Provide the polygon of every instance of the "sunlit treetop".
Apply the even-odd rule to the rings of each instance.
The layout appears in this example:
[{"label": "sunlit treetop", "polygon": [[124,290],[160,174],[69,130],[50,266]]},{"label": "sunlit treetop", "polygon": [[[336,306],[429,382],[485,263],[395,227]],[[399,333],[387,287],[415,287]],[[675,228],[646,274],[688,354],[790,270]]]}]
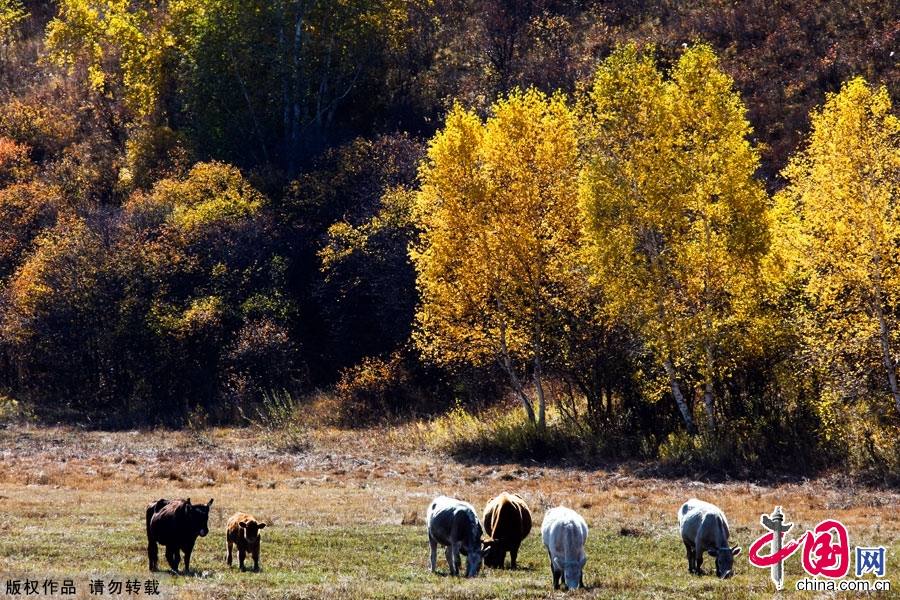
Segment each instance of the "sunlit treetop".
[{"label": "sunlit treetop", "polygon": [[136,194],[128,206],[133,211],[163,211],[168,222],[183,230],[191,230],[217,222],[237,220],[255,215],[266,203],[266,198],[247,181],[236,167],[216,162],[195,164],[184,178],[160,180],[149,194]]},{"label": "sunlit treetop", "polygon": [[812,326],[805,332],[841,397],[854,397],[873,373],[890,391],[900,413],[900,386],[897,381],[896,349],[900,346],[900,324],[896,317],[900,304],[900,120],[893,111],[887,88],[871,86],[860,77],[845,83],[839,93],[829,95],[822,109],[812,114],[812,129],[807,146],[793,158],[783,173],[790,183],[778,200],[795,209],[800,233],[798,259],[806,271],[807,291],[815,307]]}]

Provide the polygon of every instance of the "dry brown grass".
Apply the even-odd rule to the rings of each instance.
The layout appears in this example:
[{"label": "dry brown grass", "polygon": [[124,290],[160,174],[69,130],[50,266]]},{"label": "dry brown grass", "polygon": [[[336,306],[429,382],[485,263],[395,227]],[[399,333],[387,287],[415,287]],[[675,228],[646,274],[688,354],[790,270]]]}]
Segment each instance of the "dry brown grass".
[{"label": "dry brown grass", "polygon": [[[827,517],[838,518],[850,527],[853,543],[877,543],[891,546],[889,565],[896,565],[900,542],[900,494],[890,491],[841,487],[825,480],[769,486],[744,482],[718,483],[639,478],[622,471],[579,470],[521,464],[463,465],[420,446],[413,424],[404,429],[349,432],[323,428],[312,432],[312,448],[303,454],[285,454],[265,447],[250,429],[211,429],[203,443],[184,432],[85,432],[61,428],[29,428],[0,430],[0,573],[47,569],[81,574],[93,569],[122,569],[143,574],[145,557],[142,533],[143,507],[157,497],[216,498],[211,519],[215,541],[200,540],[196,567],[222,569],[218,559],[218,529],[235,510],[247,510],[275,526],[266,535],[315,535],[315,531],[338,531],[351,536],[356,531],[399,532],[411,556],[408,568],[418,577],[425,567],[425,541],[420,529],[428,501],[439,492],[460,497],[480,506],[502,489],[522,494],[534,510],[537,524],[546,508],[562,503],[581,511],[603,544],[629,542],[662,552],[661,560],[682,570],[683,553],[675,530],[675,510],[692,495],[718,503],[730,517],[733,539],[745,548],[759,533],[759,515],[783,504],[791,520],[806,528]],[[62,559],[42,546],[44,532],[34,531],[19,541],[10,536],[24,528],[43,525],[63,531],[84,526],[91,532],[84,542],[124,526],[120,561],[100,562],[90,556],[63,553]],[[407,588],[396,582],[367,587],[337,566],[318,566],[317,577],[331,585],[349,585],[354,595],[421,596],[430,580],[424,574]],[[742,558],[741,575],[733,580],[744,591],[737,597],[752,597],[767,590],[765,573],[751,569]],[[234,589],[226,582],[192,582],[177,587],[180,595],[230,596]],[[703,596],[728,597],[711,577],[699,582],[679,572],[670,597],[682,596],[677,587],[682,579]],[[529,580],[539,590],[546,581],[539,543],[533,535],[529,546],[534,568]],[[620,585],[622,597],[641,597],[640,588],[628,588],[628,577],[619,582],[614,578],[591,592],[601,598]],[[283,552],[284,570],[313,568],[291,562],[290,555],[301,551],[294,547]],[[319,596],[318,579],[311,576],[300,595]],[[488,587],[474,595],[501,596],[517,588]],[[591,567],[596,573],[603,567],[603,550],[596,550]],[[268,591],[275,594],[283,582],[271,571]],[[443,593],[455,597],[458,583],[441,583]],[[263,565],[272,547],[263,542]],[[640,568],[641,551],[637,551],[635,568]],[[658,597],[669,597],[664,586]]]}]

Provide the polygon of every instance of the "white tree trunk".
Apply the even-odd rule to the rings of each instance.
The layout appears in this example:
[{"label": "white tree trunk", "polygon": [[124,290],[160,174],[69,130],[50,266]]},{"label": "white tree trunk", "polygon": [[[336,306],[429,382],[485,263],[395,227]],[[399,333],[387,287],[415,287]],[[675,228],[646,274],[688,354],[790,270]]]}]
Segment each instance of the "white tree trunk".
[{"label": "white tree trunk", "polygon": [[500,362],[510,379],[511,386],[522,404],[531,423],[536,423],[534,407],[531,401],[528,397],[522,384],[516,372],[509,353],[506,341],[506,328],[505,323],[501,323],[500,330]]},{"label": "white tree trunk", "polygon": [[533,377],[537,400],[538,400],[538,411],[537,424],[539,429],[544,430],[546,423],[546,404],[542,381],[542,370],[540,357],[536,355],[534,362],[534,370]]},{"label": "white tree trunk", "polygon": [[707,372],[704,393],[704,405],[707,418],[707,423],[710,430],[713,431],[716,429],[716,421],[714,407],[713,366],[713,354],[711,346],[708,342],[706,346]]},{"label": "white tree trunk", "polygon": [[677,374],[671,359],[667,358],[664,363],[664,367],[669,379],[672,394],[681,413],[687,429],[690,434],[696,434],[697,430],[689,408],[681,391],[680,386],[677,380]]},{"label": "white tree trunk", "polygon": [[890,339],[890,334],[882,306],[882,295],[880,286],[876,286],[876,313],[879,323],[879,330],[883,361],[892,395],[897,411],[900,412],[900,390],[897,383],[896,370],[891,354]]},{"label": "white tree trunk", "polygon": [[710,430],[712,431],[716,429],[716,423],[714,411],[714,396],[711,382],[707,381],[704,387],[704,406],[707,418],[707,424]]}]

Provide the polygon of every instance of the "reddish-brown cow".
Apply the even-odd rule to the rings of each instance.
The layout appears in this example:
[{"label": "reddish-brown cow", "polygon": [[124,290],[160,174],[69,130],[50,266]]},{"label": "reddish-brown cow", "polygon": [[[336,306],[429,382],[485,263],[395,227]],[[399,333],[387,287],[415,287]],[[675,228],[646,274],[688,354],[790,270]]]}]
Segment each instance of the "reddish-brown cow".
[{"label": "reddish-brown cow", "polygon": [[247,553],[251,553],[254,563],[254,571],[259,571],[260,536],[259,531],[266,527],[266,523],[260,523],[250,514],[239,512],[233,515],[227,522],[226,540],[227,550],[226,563],[231,567],[233,560],[233,545],[237,545],[240,570],[245,571],[244,563]]}]

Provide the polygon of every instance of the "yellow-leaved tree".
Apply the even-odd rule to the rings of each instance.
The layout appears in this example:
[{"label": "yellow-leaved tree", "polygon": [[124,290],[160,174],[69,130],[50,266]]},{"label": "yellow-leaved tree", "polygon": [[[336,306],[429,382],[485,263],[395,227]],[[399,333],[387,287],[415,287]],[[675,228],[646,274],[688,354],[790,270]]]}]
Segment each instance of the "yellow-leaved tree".
[{"label": "yellow-leaved tree", "polygon": [[690,433],[698,430],[681,385],[687,373],[700,379],[708,427],[716,428],[716,387],[739,360],[742,349],[756,343],[753,323],[757,313],[757,275],[768,245],[767,195],[754,176],[759,164],[758,152],[747,139],[751,132],[743,104],[730,78],[720,70],[711,47],[699,45],[686,49],[666,79],[652,55],[631,45],[619,49],[599,67],[583,108],[585,129],[588,133],[587,162],[581,181],[580,201],[586,222],[587,252],[597,281],[604,290],[611,309],[638,330],[666,373],[668,385]]},{"label": "yellow-leaved tree", "polygon": [[[422,232],[411,253],[417,272],[417,285],[421,298],[415,340],[420,349],[441,363],[482,364],[496,360],[509,376],[510,384],[532,422],[542,428],[545,423],[544,372],[548,349],[548,323],[555,317],[553,304],[566,294],[570,278],[579,275],[572,265],[579,239],[577,198],[578,152],[576,116],[562,95],[549,96],[535,90],[517,91],[495,103],[486,121],[458,105],[450,111],[444,128],[433,138],[420,171],[421,187],[416,200],[415,215]],[[537,407],[526,389],[525,375],[531,375]]]},{"label": "yellow-leaved tree", "polygon": [[174,39],[167,27],[168,21],[158,3],[142,1],[132,2],[125,0],[60,0],[56,17],[48,24],[46,41],[50,60],[82,79],[91,89],[105,97],[123,99],[127,108],[138,117],[146,117],[161,109],[158,105],[159,95],[164,77],[167,54],[175,44]]},{"label": "yellow-leaved tree", "polygon": [[897,379],[897,353],[900,348],[900,198],[900,119],[893,113],[888,89],[871,87],[860,77],[847,82],[837,94],[829,95],[822,109],[812,114],[812,130],[807,147],[793,158],[783,174],[790,181],[783,198],[794,205],[799,215],[807,282],[806,289],[814,307],[809,343],[843,397],[861,396],[869,386],[888,391],[900,413],[900,390]]},{"label": "yellow-leaved tree", "polygon": [[28,18],[29,14],[20,0],[0,0],[0,48],[4,49],[8,45],[17,26],[23,21]]}]

